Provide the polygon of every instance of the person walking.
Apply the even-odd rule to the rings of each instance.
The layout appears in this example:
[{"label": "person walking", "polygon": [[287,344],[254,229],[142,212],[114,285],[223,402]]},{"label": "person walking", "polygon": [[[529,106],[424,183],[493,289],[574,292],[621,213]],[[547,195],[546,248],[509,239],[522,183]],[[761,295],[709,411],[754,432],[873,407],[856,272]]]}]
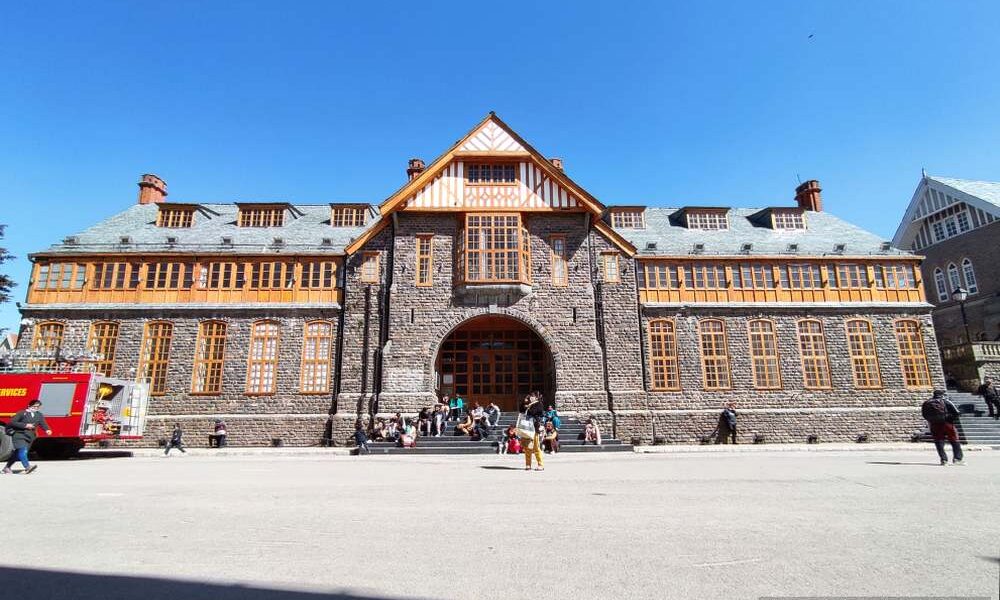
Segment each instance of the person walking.
[{"label": "person walking", "polygon": [[932,398],[924,402],[921,409],[923,418],[928,421],[936,449],[940,459],[940,464],[945,467],[948,463],[948,459],[943,442],[948,441],[952,447],[953,457],[952,461],[954,465],[963,465],[963,454],[956,429],[954,424],[957,420],[959,414],[957,409],[952,402],[948,400],[943,390],[934,390]]},{"label": "person walking", "polygon": [[169,455],[170,450],[177,447],[181,452],[186,454],[186,451],[183,445],[183,432],[179,424],[180,423],[175,423],[172,432],[171,437],[165,449],[164,456]]},{"label": "person walking", "polygon": [[[529,472],[532,468],[532,456],[534,456],[536,464],[535,470],[544,471],[544,459],[540,439],[539,430],[542,426],[544,411],[541,400],[533,393],[524,400],[523,415],[520,419],[531,421],[522,434],[521,424],[517,428],[518,434],[522,439],[522,447],[525,457],[525,470]],[[526,434],[530,432],[534,433],[530,437]]]},{"label": "person walking", "polygon": [[735,403],[729,401],[725,406],[719,416],[718,423],[718,433],[716,443],[727,444],[731,443],[735,445],[737,442],[737,414],[735,408]]},{"label": "person walking", "polygon": [[210,437],[210,447],[214,446],[217,448],[222,448],[226,446],[227,432],[227,425],[222,419],[216,419],[214,425],[214,432]]},{"label": "person walking", "polygon": [[47,435],[51,436],[52,432],[41,411],[42,402],[36,399],[29,402],[25,409],[16,413],[11,420],[7,423],[5,433],[11,436],[14,450],[2,470],[2,474],[12,474],[11,466],[18,461],[23,465],[23,474],[32,474],[38,467],[30,465],[28,457],[31,446],[37,437],[38,427],[42,427]]},{"label": "person walking", "polygon": [[997,389],[991,378],[987,377],[983,379],[983,384],[978,388],[977,393],[983,397],[989,412],[989,416],[996,420],[1000,420],[1000,393]]},{"label": "person walking", "polygon": [[355,424],[354,440],[358,449],[357,455],[359,456],[363,453],[370,454],[370,450],[368,446],[368,439],[364,430],[363,422],[359,421]]}]

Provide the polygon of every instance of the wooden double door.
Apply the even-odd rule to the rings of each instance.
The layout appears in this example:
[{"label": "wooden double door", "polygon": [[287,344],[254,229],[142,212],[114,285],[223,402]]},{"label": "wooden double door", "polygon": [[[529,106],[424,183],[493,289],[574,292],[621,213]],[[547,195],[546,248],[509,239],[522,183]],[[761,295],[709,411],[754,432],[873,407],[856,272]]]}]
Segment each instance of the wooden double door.
[{"label": "wooden double door", "polygon": [[474,401],[484,405],[494,401],[504,412],[517,410],[519,400],[533,391],[541,392],[548,400],[552,396],[552,372],[550,355],[544,341],[533,331],[519,322],[508,318],[485,317],[474,320],[451,333],[442,344],[437,363],[438,395],[460,395],[470,406]]}]

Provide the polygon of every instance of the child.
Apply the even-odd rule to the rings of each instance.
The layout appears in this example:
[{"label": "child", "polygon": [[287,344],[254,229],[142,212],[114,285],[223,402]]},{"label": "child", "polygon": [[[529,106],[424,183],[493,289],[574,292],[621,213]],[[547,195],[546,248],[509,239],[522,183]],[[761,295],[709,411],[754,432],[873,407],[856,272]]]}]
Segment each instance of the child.
[{"label": "child", "polygon": [[558,431],[554,426],[552,421],[548,421],[545,426],[544,436],[542,442],[544,451],[548,453],[558,453],[559,448],[558,437]]}]

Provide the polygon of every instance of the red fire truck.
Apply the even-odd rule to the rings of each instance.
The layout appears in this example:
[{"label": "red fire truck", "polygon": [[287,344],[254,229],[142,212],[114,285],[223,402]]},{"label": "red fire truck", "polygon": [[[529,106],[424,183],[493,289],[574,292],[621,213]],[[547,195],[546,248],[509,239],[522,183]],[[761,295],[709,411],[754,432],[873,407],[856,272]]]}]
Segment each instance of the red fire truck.
[{"label": "red fire truck", "polygon": [[[40,431],[32,449],[43,458],[69,457],[75,455],[85,444],[107,440],[141,439],[145,423],[149,394],[147,384],[107,377],[93,373],[59,372],[16,372],[12,373],[0,373],[0,421],[5,423],[17,412],[24,409],[30,400],[39,399],[42,403],[42,411],[53,433],[49,436]],[[0,460],[6,459],[11,450],[11,440],[0,426]]]}]

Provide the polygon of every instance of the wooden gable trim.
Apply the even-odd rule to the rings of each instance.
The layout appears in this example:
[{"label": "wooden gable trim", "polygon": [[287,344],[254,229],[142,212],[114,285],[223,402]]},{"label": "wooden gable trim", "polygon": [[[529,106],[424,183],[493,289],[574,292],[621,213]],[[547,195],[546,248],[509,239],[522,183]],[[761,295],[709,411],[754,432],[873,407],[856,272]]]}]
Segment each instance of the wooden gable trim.
[{"label": "wooden gable trim", "polygon": [[[604,205],[577,184],[530,145],[497,116],[492,111],[446,152],[436,159],[417,177],[410,181],[379,205],[379,211],[383,216],[400,209],[402,204],[413,194],[435,178],[455,158],[472,156],[498,158],[531,158],[542,171],[576,195],[579,203],[600,217],[605,211]],[[457,150],[483,126],[491,119],[516,141],[529,151],[526,153],[515,152],[505,153],[471,153]]]},{"label": "wooden gable trim", "polygon": [[619,234],[606,223],[598,217],[593,220],[594,228],[604,235],[614,244],[631,258],[635,256],[637,252],[636,247],[632,245],[629,241]]},{"label": "wooden gable trim", "polygon": [[370,240],[376,235],[385,229],[389,223],[388,219],[382,217],[377,223],[352,242],[345,247],[345,254],[350,255],[354,254],[359,250]]}]

